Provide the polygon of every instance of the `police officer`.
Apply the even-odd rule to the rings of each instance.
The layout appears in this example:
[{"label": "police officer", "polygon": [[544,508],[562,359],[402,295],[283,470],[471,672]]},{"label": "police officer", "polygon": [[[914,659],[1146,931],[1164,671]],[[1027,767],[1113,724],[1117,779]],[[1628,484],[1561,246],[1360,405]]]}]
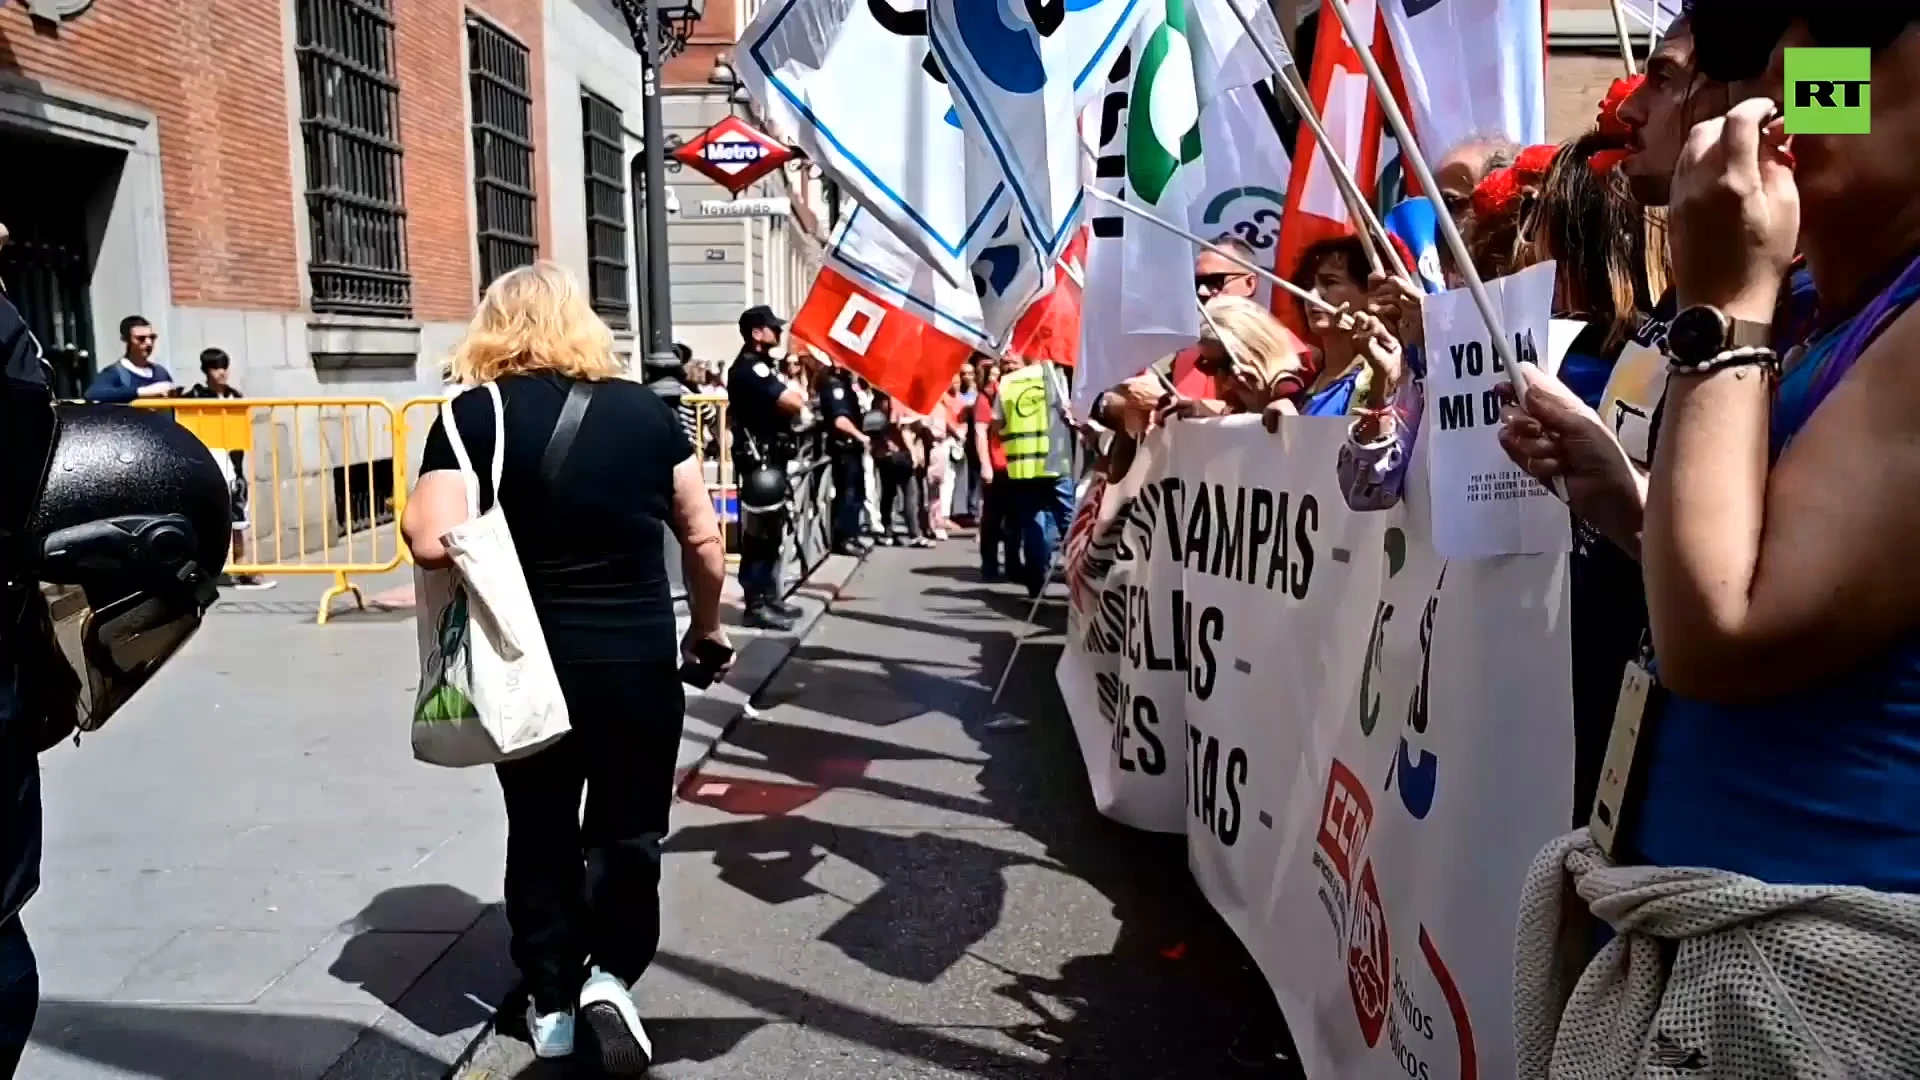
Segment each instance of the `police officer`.
[{"label": "police officer", "polygon": [[[744,311],[738,322],[743,344],[729,371],[727,385],[729,420],[733,435],[733,460],[741,498],[741,526],[739,578],[746,602],[746,626],[781,631],[791,630],[801,610],[783,602],[780,578],[787,509],[769,499],[750,506],[748,492],[767,485],[754,483],[777,472],[783,480],[795,450],[794,426],[806,411],[806,397],[781,379],[771,350],[779,343],[786,324],[769,308],[761,304]],[[765,469],[760,479],[751,474]]]},{"label": "police officer", "polygon": [[[86,405],[54,409],[47,364],[18,310],[0,293],[0,596],[0,1076],[13,1076],[35,1018],[39,985],[36,960],[18,916],[40,883],[41,823],[38,754],[77,730],[95,729],[156,672],[191,635],[215,597],[229,547],[230,497],[224,477],[204,445],[165,415],[118,406]],[[56,637],[41,582],[79,586],[84,608],[71,641]]]},{"label": "police officer", "polygon": [[826,440],[831,464],[833,488],[831,531],[835,553],[856,556],[867,554],[868,548],[860,536],[865,497],[865,459],[871,441],[861,428],[862,414],[849,373],[829,363],[819,392],[819,412],[828,425]]}]

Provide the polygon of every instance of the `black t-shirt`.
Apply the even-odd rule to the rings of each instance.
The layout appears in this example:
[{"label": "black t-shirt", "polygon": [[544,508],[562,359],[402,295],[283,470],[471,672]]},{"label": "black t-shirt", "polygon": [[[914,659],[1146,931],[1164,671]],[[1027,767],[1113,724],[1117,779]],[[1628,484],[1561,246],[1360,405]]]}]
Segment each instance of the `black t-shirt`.
[{"label": "black t-shirt", "polygon": [[727,384],[730,422],[736,428],[762,438],[778,435],[791,429],[791,418],[779,409],[777,401],[788,389],[769,354],[749,346],[741,351],[729,369]]},{"label": "black t-shirt", "polygon": [[[552,492],[543,483],[539,468],[572,381],[554,374],[508,376],[499,380],[507,432],[500,500],[555,662],[672,660],[679,648],[662,540],[671,519],[674,468],[694,452],[673,412],[659,397],[640,384],[616,379],[600,384]],[[490,395],[480,389],[455,398],[452,412],[480,480],[482,509],[494,503],[488,468],[496,441]],[[437,419],[426,440],[421,473],[459,468],[441,421]]]}]

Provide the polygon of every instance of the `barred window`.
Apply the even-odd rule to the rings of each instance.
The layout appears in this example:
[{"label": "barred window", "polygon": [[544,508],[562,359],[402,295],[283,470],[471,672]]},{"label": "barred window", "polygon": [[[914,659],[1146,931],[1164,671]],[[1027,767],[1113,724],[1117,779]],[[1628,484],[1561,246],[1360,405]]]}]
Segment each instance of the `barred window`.
[{"label": "barred window", "polygon": [[626,328],[631,306],[626,253],[628,248],[626,164],[622,115],[616,105],[590,92],[582,91],[589,277],[589,294],[593,306],[611,326]]},{"label": "barred window", "polygon": [[529,52],[522,46],[482,19],[468,16],[469,71],[481,289],[502,274],[533,263],[537,255]]},{"label": "barred window", "polygon": [[398,131],[394,28],[388,0],[296,0],[296,36],[310,244],[309,267],[315,312],[405,316],[411,313],[411,285],[407,260],[401,148]]}]

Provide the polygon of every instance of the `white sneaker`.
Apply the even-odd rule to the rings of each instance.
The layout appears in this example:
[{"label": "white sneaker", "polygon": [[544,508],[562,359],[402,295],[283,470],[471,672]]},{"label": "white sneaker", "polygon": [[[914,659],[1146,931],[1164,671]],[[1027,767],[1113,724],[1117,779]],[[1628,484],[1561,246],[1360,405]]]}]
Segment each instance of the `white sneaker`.
[{"label": "white sneaker", "polygon": [[614,1075],[642,1075],[652,1063],[653,1046],[640,1019],[627,984],[595,967],[580,994],[578,1012],[591,1032],[598,1046],[600,1067],[604,1072]]},{"label": "white sneaker", "polygon": [[526,1021],[529,1038],[537,1058],[546,1059],[566,1058],[573,1054],[575,1043],[575,1017],[573,1013],[564,1011],[542,1014],[529,1002]]}]

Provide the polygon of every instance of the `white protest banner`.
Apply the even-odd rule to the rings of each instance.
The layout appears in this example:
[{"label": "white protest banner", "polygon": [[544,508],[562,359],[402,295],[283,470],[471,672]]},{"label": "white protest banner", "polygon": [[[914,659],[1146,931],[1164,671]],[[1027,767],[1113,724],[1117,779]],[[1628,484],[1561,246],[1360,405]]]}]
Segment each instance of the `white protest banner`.
[{"label": "white protest banner", "polygon": [[[1382,571],[1381,545],[1388,514],[1353,512],[1340,494],[1335,465],[1348,431],[1344,420],[1311,417],[1269,436],[1254,416],[1218,422],[1181,424],[1174,429],[1167,477],[1159,482],[1179,527],[1169,532],[1181,572],[1170,590],[1187,614],[1191,674],[1186,699],[1188,846],[1191,869],[1212,905],[1260,958],[1256,943],[1276,940],[1269,925],[1276,873],[1302,830],[1288,827],[1290,794],[1316,779],[1310,764],[1324,760],[1332,748],[1319,744],[1337,730],[1315,720],[1341,716],[1349,706],[1353,676],[1362,670]],[[1286,969],[1262,958],[1270,977]]]},{"label": "white protest banner", "polygon": [[1157,608],[1147,586],[1155,558],[1166,561],[1160,576],[1179,573],[1161,533],[1172,525],[1159,514],[1163,493],[1157,485],[1168,437],[1164,429],[1143,440],[1127,477],[1111,485],[1096,481],[1082,500],[1068,543],[1064,574],[1070,590],[1068,638],[1057,676],[1071,715],[1098,809],[1112,820],[1151,832],[1184,832],[1185,729],[1180,720],[1186,673],[1175,662],[1176,639],[1180,632],[1170,596],[1160,595]]},{"label": "white protest banner", "polygon": [[[1571,543],[1570,518],[1564,506],[1547,490],[1508,458],[1497,439],[1502,403],[1496,388],[1509,382],[1508,372],[1488,336],[1485,322],[1467,289],[1459,289],[1424,297],[1422,307],[1429,362],[1425,390],[1427,401],[1421,437],[1429,445],[1435,549],[1450,557],[1483,557],[1568,551]],[[1485,284],[1500,324],[1512,335],[1514,355],[1522,362],[1538,362],[1548,341],[1556,265],[1549,261]]]},{"label": "white protest banner", "polygon": [[[1347,425],[1331,418],[1285,421],[1275,436],[1250,421],[1183,423],[1148,440],[1145,458],[1091,514],[1109,521],[1128,519],[1106,557],[1090,544],[1074,582],[1082,611],[1118,611],[1124,640],[1126,612],[1183,612],[1174,666],[1185,660],[1184,694],[1154,689],[1157,739],[1183,735],[1185,825],[1192,868],[1206,896],[1248,945],[1282,1004],[1308,1076],[1471,1080],[1512,1075],[1512,955],[1520,887],[1535,852],[1567,828],[1572,788],[1571,698],[1564,555],[1449,562],[1431,547],[1424,463],[1415,461],[1406,503],[1383,513],[1348,510],[1333,471]],[[1071,636],[1060,681],[1093,776],[1116,775],[1111,748],[1110,707],[1088,685],[1134,677],[1119,648],[1093,653],[1085,632]],[[1120,801],[1142,793],[1138,773],[1125,775]]]},{"label": "white protest banner", "polygon": [[1310,830],[1278,870],[1268,962],[1288,965],[1276,988],[1286,1014],[1312,1024],[1310,1037],[1295,1030],[1308,1075],[1472,1078],[1512,1076],[1512,949],[1522,880],[1534,854],[1568,827],[1572,795],[1571,680],[1564,555],[1541,555],[1489,560],[1445,560],[1433,550],[1416,461],[1409,499],[1386,535],[1387,564],[1366,664],[1315,784],[1294,790],[1290,813],[1311,817]]}]

